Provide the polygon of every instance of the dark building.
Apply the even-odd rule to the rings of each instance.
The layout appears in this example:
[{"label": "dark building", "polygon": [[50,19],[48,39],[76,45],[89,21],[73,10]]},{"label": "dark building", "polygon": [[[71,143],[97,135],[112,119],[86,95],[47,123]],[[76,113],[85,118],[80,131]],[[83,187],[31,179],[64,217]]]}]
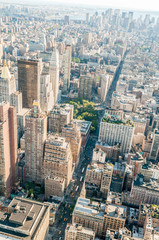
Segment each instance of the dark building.
[{"label": "dark building", "polygon": [[38,60],[19,60],[18,63],[18,85],[19,91],[23,92],[22,93],[23,99],[23,107],[27,108],[31,108],[34,100],[40,101],[40,76],[41,66],[40,68],[41,62]]}]

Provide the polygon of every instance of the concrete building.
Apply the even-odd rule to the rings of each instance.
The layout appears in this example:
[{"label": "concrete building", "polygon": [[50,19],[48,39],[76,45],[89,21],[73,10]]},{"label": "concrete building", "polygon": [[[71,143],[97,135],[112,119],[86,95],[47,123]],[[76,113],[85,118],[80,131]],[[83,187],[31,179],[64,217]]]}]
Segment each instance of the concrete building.
[{"label": "concrete building", "polygon": [[62,128],[66,125],[70,124],[72,122],[73,118],[73,113],[74,109],[73,105],[65,104],[61,105],[56,105],[50,112],[48,116],[48,130],[49,132],[60,133],[62,132]]},{"label": "concrete building", "polygon": [[92,97],[92,85],[93,81],[91,77],[92,76],[86,75],[81,75],[79,79],[79,94],[78,94],[80,98],[85,99],[91,99]]},{"label": "concrete building", "polygon": [[64,57],[64,71],[63,86],[63,91],[65,94],[68,90],[70,86],[70,79],[71,67],[72,53],[72,49],[71,45],[67,45],[65,50]]},{"label": "concrete building", "polygon": [[48,199],[50,197],[54,196],[61,197],[61,199],[64,195],[65,185],[65,180],[64,178],[56,177],[52,177],[52,178],[48,176],[48,177],[45,178],[45,198]]},{"label": "concrete building", "polygon": [[11,202],[7,208],[7,211],[0,211],[0,223],[1,227],[0,232],[0,239],[5,240],[5,239],[34,240],[45,240],[47,236],[48,232],[49,224],[50,206],[46,204],[31,200],[17,197],[15,197]]},{"label": "concrete building", "polygon": [[50,79],[50,75],[48,74],[41,74],[40,79],[40,105],[43,112],[47,112],[51,111],[52,107],[53,109],[54,103],[54,96],[53,87],[52,83]]},{"label": "concrete building", "polygon": [[103,150],[102,152],[101,148],[97,149],[99,148],[95,148],[94,150],[93,148],[93,153],[92,162],[101,163],[105,163],[106,159],[106,155],[107,155]]},{"label": "concrete building", "polygon": [[130,202],[135,205],[138,205],[138,207],[141,203],[146,204],[154,204],[159,205],[159,185],[156,180],[150,180],[149,182],[145,182],[144,179],[143,175],[138,175],[136,179],[133,183],[131,189],[129,202]]},{"label": "concrete building", "polygon": [[104,73],[101,77],[101,91],[100,96],[101,94],[101,99],[104,103],[105,102],[107,94],[108,91],[112,82],[113,78],[109,75],[104,75]]},{"label": "concrete building", "polygon": [[71,151],[72,153],[73,161],[77,166],[80,156],[81,143],[82,141],[80,129],[78,125],[72,122],[73,123],[69,124],[68,125],[63,127],[62,132],[62,136],[65,137],[66,141],[69,142],[70,142]]},{"label": "concrete building", "polygon": [[72,215],[72,223],[80,224],[84,227],[88,228],[94,231],[97,236],[102,237],[103,235],[103,227],[105,208],[105,204],[96,202],[92,202],[88,199],[84,198],[78,198],[77,202]]},{"label": "concrete building", "polygon": [[65,138],[60,137],[52,135],[50,135],[47,139],[45,145],[44,159],[43,168],[43,172],[44,176],[43,178],[49,177],[52,178],[58,177],[62,179],[65,179],[65,191],[70,181],[72,178],[73,169],[72,166],[72,155],[71,151],[70,144],[69,142],[66,142]]},{"label": "concrete building", "polygon": [[39,102],[34,101],[32,108],[25,118],[25,151],[26,171],[26,180],[32,182],[32,181],[38,184],[41,184],[42,178],[42,169],[43,161],[44,147],[44,143],[47,137],[47,119],[46,115],[42,113],[40,107]]},{"label": "concrete building", "polygon": [[104,222],[103,227],[103,233],[105,234],[107,229],[111,230],[116,231],[120,229],[123,229],[125,225],[126,218],[126,214],[127,208],[124,206],[112,204],[107,204],[105,208]]},{"label": "concrete building", "polygon": [[86,228],[82,227],[82,225],[74,224],[75,225],[71,224],[67,224],[65,231],[65,240],[94,240],[95,238],[95,232],[93,230]]},{"label": "concrete building", "polygon": [[91,121],[88,121],[75,119],[75,120],[72,121],[79,126],[81,134],[82,140],[82,147],[84,148],[86,145],[89,138],[91,125]]},{"label": "concrete building", "polygon": [[115,144],[120,144],[121,153],[128,153],[130,150],[132,142],[134,130],[134,128],[133,124],[129,121],[125,122],[116,117],[105,114],[105,115],[100,124],[99,140],[104,142],[112,146]]},{"label": "concrete building", "polygon": [[17,128],[17,120],[16,111],[15,107],[11,107],[8,103],[1,103],[0,106],[0,194],[5,196],[8,197],[11,192],[12,188],[17,180]]},{"label": "concrete building", "polygon": [[59,84],[59,53],[57,49],[54,49],[52,54],[50,62],[50,66],[49,70],[50,78],[52,85],[53,92],[54,96],[54,103],[56,104],[58,99],[56,98],[58,98]]},{"label": "concrete building", "polygon": [[34,100],[40,101],[40,78],[41,68],[41,64],[40,60],[18,60],[18,90],[22,92],[23,100],[23,107],[26,108],[31,108]]}]

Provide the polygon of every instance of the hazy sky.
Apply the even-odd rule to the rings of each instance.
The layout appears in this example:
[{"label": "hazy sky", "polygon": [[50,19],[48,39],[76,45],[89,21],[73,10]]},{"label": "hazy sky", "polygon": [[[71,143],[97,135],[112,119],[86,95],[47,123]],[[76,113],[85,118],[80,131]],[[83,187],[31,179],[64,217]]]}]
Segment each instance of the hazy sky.
[{"label": "hazy sky", "polygon": [[[96,5],[117,8],[124,8],[141,10],[156,11],[158,11],[159,13],[159,0],[57,0],[45,0],[45,2],[55,2],[55,1],[60,3],[61,2],[66,3],[64,4],[70,3],[79,4]],[[38,0],[34,0],[34,2],[38,2]]]},{"label": "hazy sky", "polygon": [[95,6],[102,6],[116,8],[130,9],[135,10],[139,10],[154,11],[159,12],[159,0],[7,0],[0,0],[0,2],[15,2],[22,3],[35,4],[42,3],[40,4],[51,3],[55,3],[56,1],[56,4],[64,3],[65,5],[68,3],[73,5],[74,4],[86,5]]}]

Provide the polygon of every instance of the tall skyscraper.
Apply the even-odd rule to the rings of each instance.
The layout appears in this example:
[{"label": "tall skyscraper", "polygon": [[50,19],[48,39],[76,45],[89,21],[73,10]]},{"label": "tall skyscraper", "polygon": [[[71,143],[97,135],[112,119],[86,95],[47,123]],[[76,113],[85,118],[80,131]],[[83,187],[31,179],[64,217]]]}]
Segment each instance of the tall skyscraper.
[{"label": "tall skyscraper", "polygon": [[70,81],[71,65],[72,53],[72,49],[71,45],[67,45],[65,50],[64,59],[64,72],[63,87],[63,92],[67,92],[68,88],[69,90],[70,85]]},{"label": "tall skyscraper", "polygon": [[40,80],[41,64],[40,60],[18,60],[18,85],[19,91],[23,92],[22,93],[23,99],[23,107],[27,108],[31,108],[34,100],[40,101]]},{"label": "tall skyscraper", "polygon": [[16,111],[15,107],[11,107],[8,103],[1,103],[0,106],[0,195],[4,195],[8,197],[11,192],[12,187],[13,187],[16,180],[17,174],[16,170],[17,162],[17,120]]},{"label": "tall skyscraper", "polygon": [[59,84],[59,53],[57,49],[54,49],[54,50],[51,57],[50,66],[49,72],[50,74],[50,79],[52,83],[53,90],[54,96],[54,103],[56,104],[58,96]]},{"label": "tall skyscraper", "polygon": [[7,66],[6,61],[5,59],[4,61],[4,65],[2,69],[2,72],[0,78],[0,103],[5,102],[10,102],[11,98],[11,94],[15,92],[16,90],[15,80],[14,76],[11,75]]},{"label": "tall skyscraper", "polygon": [[153,134],[153,138],[152,145],[150,153],[150,159],[157,160],[158,155],[159,151],[159,131],[156,129],[155,129]]},{"label": "tall skyscraper", "polygon": [[29,181],[33,181],[38,184],[42,183],[41,182],[41,177],[43,160],[44,144],[45,141],[47,136],[47,119],[46,115],[42,113],[40,107],[39,102],[35,101],[34,102],[32,108],[27,116],[26,115],[25,122],[25,149],[26,169],[26,180]]}]

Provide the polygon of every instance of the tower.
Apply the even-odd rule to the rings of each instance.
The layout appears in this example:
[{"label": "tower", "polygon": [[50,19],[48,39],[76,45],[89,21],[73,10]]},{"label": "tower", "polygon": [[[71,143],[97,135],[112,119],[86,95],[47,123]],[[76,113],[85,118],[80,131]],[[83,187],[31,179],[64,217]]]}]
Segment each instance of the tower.
[{"label": "tower", "polygon": [[53,90],[54,96],[54,103],[56,104],[58,96],[59,80],[59,53],[57,49],[54,49],[51,57],[50,66],[49,72],[50,74],[50,79],[52,83]]},{"label": "tower", "polygon": [[28,181],[32,181],[38,184],[40,184],[42,179],[41,178],[43,160],[44,144],[45,141],[47,136],[47,119],[46,115],[41,112],[40,106],[39,102],[35,101],[34,102],[32,108],[29,113],[26,117],[25,119],[26,123],[25,128],[26,129],[25,134],[25,149],[26,169],[26,180]]},{"label": "tower", "polygon": [[18,85],[19,91],[23,92],[22,93],[23,99],[23,107],[26,108],[31,108],[34,100],[40,101],[40,80],[41,64],[40,60],[18,60]]},{"label": "tower", "polygon": [[17,124],[17,120],[16,111],[15,107],[11,107],[9,103],[0,103],[0,195],[4,195],[7,197],[9,196],[16,180],[17,174]]},{"label": "tower", "polygon": [[65,50],[64,59],[64,72],[63,87],[63,92],[67,92],[70,86],[70,78],[71,68],[71,64],[72,50],[71,45],[67,45]]}]

